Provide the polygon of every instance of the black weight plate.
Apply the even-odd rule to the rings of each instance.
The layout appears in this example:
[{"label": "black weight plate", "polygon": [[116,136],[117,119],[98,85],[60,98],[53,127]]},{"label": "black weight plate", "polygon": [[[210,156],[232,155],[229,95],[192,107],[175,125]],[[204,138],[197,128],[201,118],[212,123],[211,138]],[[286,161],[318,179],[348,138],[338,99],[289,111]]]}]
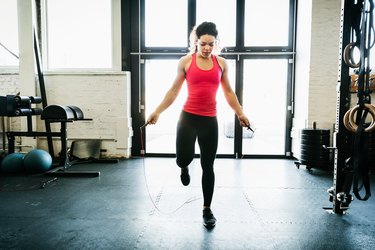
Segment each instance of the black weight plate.
[{"label": "black weight plate", "polygon": [[329,151],[325,150],[326,149],[320,150],[312,150],[302,149],[300,150],[301,154],[307,155],[322,156],[329,155]]},{"label": "black weight plate", "polygon": [[330,142],[330,140],[329,139],[313,138],[307,139],[303,138],[299,141],[303,144],[308,144],[306,145],[313,144],[318,144],[320,145],[325,144]]},{"label": "black weight plate", "polygon": [[307,154],[301,153],[300,158],[301,156],[301,159],[312,161],[318,160],[321,161],[325,161],[329,159],[329,155],[321,155],[311,154]]},{"label": "black weight plate", "polygon": [[330,136],[328,135],[301,135],[301,139],[318,139],[316,138],[323,139],[330,139]]},{"label": "black weight plate", "polygon": [[[320,150],[326,150],[328,149],[324,149],[322,144],[301,144],[300,148],[302,149],[309,150],[315,150],[313,151]],[[326,143],[326,146],[329,146],[329,144],[327,145]]]},{"label": "black weight plate", "polygon": [[301,135],[329,135],[330,131],[330,130],[313,129],[302,129],[301,131]]}]

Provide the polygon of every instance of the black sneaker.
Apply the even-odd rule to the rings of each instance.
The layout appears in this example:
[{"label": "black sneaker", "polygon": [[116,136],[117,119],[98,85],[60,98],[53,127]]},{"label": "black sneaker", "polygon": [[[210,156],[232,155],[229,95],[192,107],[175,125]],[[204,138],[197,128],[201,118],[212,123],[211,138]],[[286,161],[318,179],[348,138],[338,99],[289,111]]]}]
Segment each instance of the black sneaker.
[{"label": "black sneaker", "polygon": [[210,208],[207,208],[203,209],[203,225],[208,228],[211,228],[215,226],[216,224],[216,219],[213,214]]},{"label": "black sneaker", "polygon": [[181,173],[180,178],[183,185],[185,186],[189,185],[190,181],[190,178],[189,171],[188,167],[184,168],[181,168]]}]

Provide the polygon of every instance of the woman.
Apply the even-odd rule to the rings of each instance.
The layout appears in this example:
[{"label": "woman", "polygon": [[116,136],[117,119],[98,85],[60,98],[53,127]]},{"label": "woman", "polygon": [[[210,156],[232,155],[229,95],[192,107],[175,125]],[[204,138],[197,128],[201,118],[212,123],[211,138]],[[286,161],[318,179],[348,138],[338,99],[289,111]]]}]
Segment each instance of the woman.
[{"label": "woman", "polygon": [[202,169],[203,211],[203,224],[207,227],[213,227],[216,223],[216,219],[211,210],[211,202],[213,197],[215,177],[213,168],[217,150],[218,142],[218,128],[216,102],[216,94],[220,83],[226,99],[228,103],[237,115],[240,125],[244,127],[250,127],[249,120],[244,114],[236,96],[230,85],[228,75],[228,67],[225,59],[217,55],[219,51],[217,41],[218,32],[214,23],[210,22],[204,22],[192,30],[190,37],[190,53],[182,57],[178,64],[177,75],[172,85],[159,105],[151,114],[147,120],[147,124],[155,124],[159,117],[159,115],[171,105],[177,97],[184,82],[186,79],[188,90],[188,96],[181,112],[177,126],[176,143],[176,163],[181,169],[180,181],[186,186],[190,183],[190,179],[188,167],[194,157],[195,142],[197,138],[200,149],[200,158]]}]

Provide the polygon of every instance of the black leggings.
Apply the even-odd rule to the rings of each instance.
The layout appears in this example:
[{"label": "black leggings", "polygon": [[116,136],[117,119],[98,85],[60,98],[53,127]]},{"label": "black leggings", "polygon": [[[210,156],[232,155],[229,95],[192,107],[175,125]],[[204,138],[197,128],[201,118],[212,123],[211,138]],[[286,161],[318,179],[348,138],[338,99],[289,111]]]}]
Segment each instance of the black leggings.
[{"label": "black leggings", "polygon": [[176,163],[181,168],[185,168],[192,162],[195,152],[195,142],[197,137],[200,150],[200,160],[202,168],[202,186],[204,202],[204,206],[210,206],[214,190],[215,177],[213,168],[217,150],[218,142],[218,123],[216,117],[209,117],[196,115],[182,111],[177,125],[176,146]]}]

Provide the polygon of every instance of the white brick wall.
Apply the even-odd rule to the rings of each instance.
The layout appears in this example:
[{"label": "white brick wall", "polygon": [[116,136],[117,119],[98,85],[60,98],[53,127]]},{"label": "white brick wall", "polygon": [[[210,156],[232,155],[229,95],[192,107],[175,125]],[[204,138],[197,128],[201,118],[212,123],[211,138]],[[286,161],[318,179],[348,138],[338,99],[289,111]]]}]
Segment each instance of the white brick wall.
[{"label": "white brick wall", "polygon": [[[14,95],[20,92],[21,92],[19,84],[19,77],[18,73],[10,72],[6,71],[8,72],[1,73],[0,78],[0,94],[1,96],[10,95]],[[6,128],[11,128],[19,130],[21,127],[21,125],[18,118],[8,118],[4,117],[5,121]]]},{"label": "white brick wall", "polygon": [[310,124],[315,120],[318,124],[319,128],[331,129],[335,122],[336,98],[336,88],[338,72],[338,60],[340,36],[340,26],[341,4],[341,0],[314,0],[312,7],[311,49],[311,54],[309,92],[308,124]]}]

